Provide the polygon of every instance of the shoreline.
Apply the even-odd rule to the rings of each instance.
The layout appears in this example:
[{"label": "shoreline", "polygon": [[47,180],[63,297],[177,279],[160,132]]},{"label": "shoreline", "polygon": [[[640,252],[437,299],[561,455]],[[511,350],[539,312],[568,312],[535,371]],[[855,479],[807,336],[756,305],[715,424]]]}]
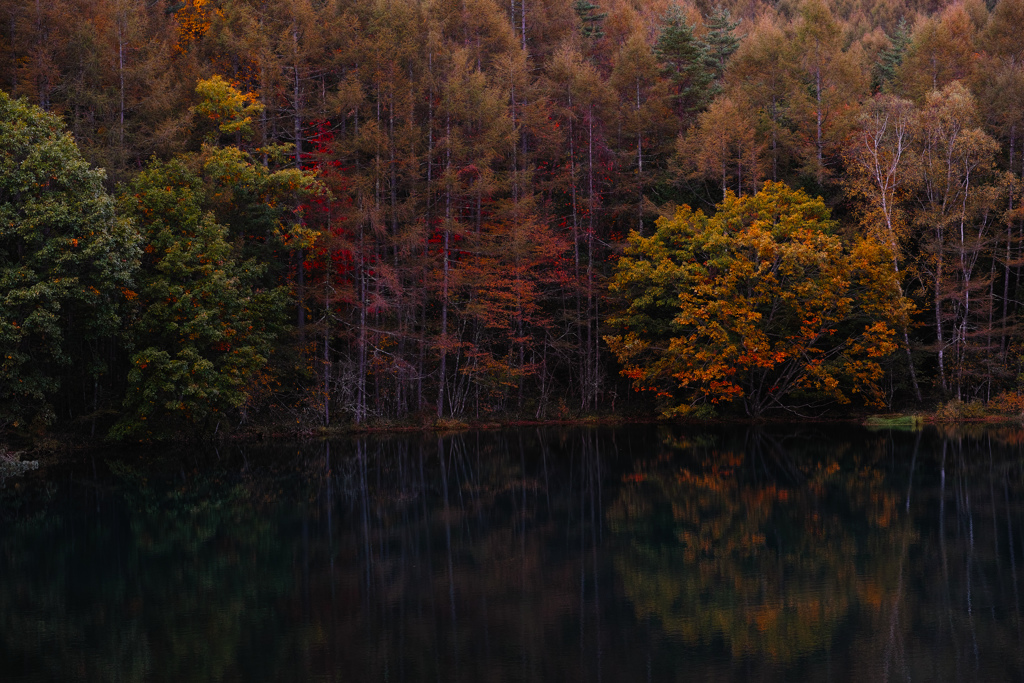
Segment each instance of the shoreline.
[{"label": "shoreline", "polygon": [[100,449],[120,450],[140,446],[150,446],[159,448],[240,444],[266,444],[339,438],[396,434],[442,435],[474,431],[490,431],[521,428],[570,427],[608,427],[632,425],[755,426],[798,424],[835,424],[858,425],[871,429],[920,429],[927,425],[938,426],[973,425],[1024,425],[1024,415],[998,414],[977,414],[952,416],[941,410],[882,413],[855,412],[844,416],[828,415],[816,417],[773,416],[756,418],[744,417],[718,417],[706,419],[667,418],[655,415],[641,416],[624,416],[602,415],[543,420],[527,419],[458,420],[454,419],[438,420],[432,422],[358,425],[346,424],[338,426],[287,430],[280,425],[267,425],[261,429],[250,429],[216,437],[126,441],[113,441],[64,433],[53,434],[13,446],[18,440],[0,441],[0,456],[42,457],[47,460]]}]

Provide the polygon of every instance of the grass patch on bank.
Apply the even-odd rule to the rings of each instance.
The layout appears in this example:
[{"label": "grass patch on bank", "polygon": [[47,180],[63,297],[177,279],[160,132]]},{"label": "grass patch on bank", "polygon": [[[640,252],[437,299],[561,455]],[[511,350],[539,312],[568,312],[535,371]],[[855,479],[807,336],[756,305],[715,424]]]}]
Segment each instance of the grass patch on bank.
[{"label": "grass patch on bank", "polygon": [[886,430],[917,431],[923,428],[925,421],[924,416],[916,415],[897,414],[893,415],[877,415],[869,416],[864,422],[864,426],[873,430]]}]

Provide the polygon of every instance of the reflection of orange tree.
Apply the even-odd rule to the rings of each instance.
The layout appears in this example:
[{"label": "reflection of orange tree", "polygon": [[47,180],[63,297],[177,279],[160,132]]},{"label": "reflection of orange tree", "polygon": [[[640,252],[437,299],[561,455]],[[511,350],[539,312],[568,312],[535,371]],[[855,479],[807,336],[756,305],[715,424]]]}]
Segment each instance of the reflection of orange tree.
[{"label": "reflection of orange tree", "polygon": [[[773,465],[790,469],[801,484],[789,487],[767,478],[755,479],[755,456],[709,448],[703,457],[682,463],[662,458],[626,478],[619,498],[609,511],[609,525],[625,545],[616,557],[616,568],[639,619],[656,619],[667,632],[691,644],[723,641],[735,655],[759,655],[781,663],[825,649],[855,602],[871,614],[889,608],[897,583],[899,552],[874,553],[881,565],[859,575],[857,568],[859,540],[877,550],[880,545],[897,546],[896,529],[890,524],[897,507],[897,494],[884,488],[882,475],[868,468],[841,469],[835,460],[795,464],[780,455]],[[869,530],[864,539],[855,538],[850,518],[862,520]]]}]

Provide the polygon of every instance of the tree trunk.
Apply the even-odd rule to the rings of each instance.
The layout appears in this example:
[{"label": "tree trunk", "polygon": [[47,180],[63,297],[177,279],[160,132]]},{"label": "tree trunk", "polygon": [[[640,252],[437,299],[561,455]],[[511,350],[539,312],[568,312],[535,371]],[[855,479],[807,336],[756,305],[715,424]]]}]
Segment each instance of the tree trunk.
[{"label": "tree trunk", "polygon": [[941,292],[943,277],[943,231],[941,226],[937,228],[938,248],[934,294],[934,301],[938,350],[938,362],[940,374],[940,385],[944,395],[948,393],[948,387],[945,369],[945,349],[944,328],[942,318],[942,299]]},{"label": "tree trunk", "polygon": [[[451,187],[446,187],[445,224],[443,230],[443,253],[441,306],[440,357],[437,408],[437,418],[443,417],[445,400],[447,364],[449,287],[450,265],[449,255],[451,219]],[[450,183],[451,163],[451,150],[450,145],[451,127],[450,116],[446,119],[447,153],[446,174]]]}]

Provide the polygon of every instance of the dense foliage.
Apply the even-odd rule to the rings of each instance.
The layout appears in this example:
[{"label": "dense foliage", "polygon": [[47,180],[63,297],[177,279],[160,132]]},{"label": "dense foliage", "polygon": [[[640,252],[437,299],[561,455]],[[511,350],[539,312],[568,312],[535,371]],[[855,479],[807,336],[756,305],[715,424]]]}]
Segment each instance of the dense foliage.
[{"label": "dense foliage", "polygon": [[70,393],[83,388],[85,408],[96,409],[96,390],[100,377],[111,372],[108,360],[123,319],[125,296],[130,290],[138,259],[138,239],[128,222],[115,216],[113,199],[103,190],[103,172],[89,168],[58,118],[0,91],[0,235],[0,427],[34,424],[38,429],[54,420],[58,391]]},{"label": "dense foliage", "polygon": [[254,377],[266,367],[278,329],[285,293],[281,287],[262,291],[257,286],[266,266],[251,259],[242,261],[228,240],[228,231],[210,212],[202,213],[204,192],[202,179],[180,160],[164,164],[154,163],[131,184],[136,204],[131,209],[148,238],[139,298],[139,316],[131,334],[138,350],[132,355],[125,406],[129,412],[114,433],[127,435],[137,432],[151,435],[177,428],[216,427],[222,415],[245,404]]},{"label": "dense foliage", "polygon": [[729,194],[712,217],[683,206],[672,219],[661,219],[654,235],[646,239],[633,232],[610,289],[624,298],[625,311],[610,321],[624,332],[606,339],[637,388],[655,390],[665,401],[667,414],[687,414],[694,405],[738,401],[749,415],[759,416],[772,407],[785,408],[791,395],[826,397],[846,404],[849,391],[863,394],[872,402],[881,404],[878,383],[884,373],[878,361],[897,349],[891,337],[908,304],[901,298],[892,298],[896,288],[886,249],[861,239],[848,250],[831,231],[833,224],[823,203],[778,183],[768,183],[762,191],[745,199]]},{"label": "dense foliage", "polygon": [[[42,430],[49,423],[134,435],[220,430],[267,422],[310,428],[334,424],[512,415],[540,418],[653,406],[645,394],[635,395],[605,341],[614,305],[607,288],[630,231],[650,237],[657,218],[685,204],[711,221],[717,202],[748,200],[771,181],[818,196],[834,217],[827,248],[870,266],[898,306],[880,317],[890,334],[873,346],[872,367],[812,387],[813,363],[789,394],[749,412],[811,404],[859,389],[891,406],[1015,396],[1022,369],[1021,302],[1024,67],[1018,36],[1024,1],[929,3],[884,0],[691,3],[656,0],[497,2],[491,0],[364,2],[360,0],[57,0],[41,4],[0,0],[0,88],[5,90],[2,145],[15,145],[1,178],[3,223],[2,247],[3,419],[9,428]],[[56,166],[48,182],[19,179],[37,160]],[[33,216],[43,204],[69,212],[49,229]],[[851,285],[852,311],[881,295]],[[753,392],[750,382],[729,381],[731,394]],[[159,408],[165,428],[140,427]],[[662,309],[667,326],[683,311]]]}]

